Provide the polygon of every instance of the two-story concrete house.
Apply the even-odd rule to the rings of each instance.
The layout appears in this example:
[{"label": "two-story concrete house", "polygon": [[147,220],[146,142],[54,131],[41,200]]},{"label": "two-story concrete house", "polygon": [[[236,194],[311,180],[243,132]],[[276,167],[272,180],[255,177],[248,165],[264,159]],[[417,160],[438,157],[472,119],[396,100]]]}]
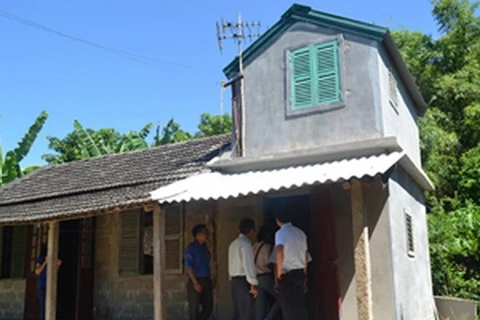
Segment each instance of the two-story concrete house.
[{"label": "two-story concrete house", "polygon": [[[320,12],[295,4],[243,54],[244,72],[240,73],[237,59],[224,69],[234,96],[232,111],[235,120],[232,134],[39,169],[0,190],[0,222],[7,237],[2,237],[3,258],[11,267],[2,269],[0,284],[0,318],[28,318],[36,312],[33,267],[40,243],[48,240],[50,252],[59,252],[64,261],[57,278],[52,271],[47,282],[59,291],[48,289],[49,314],[67,315],[76,319],[186,319],[185,273],[182,264],[182,248],[191,240],[190,229],[196,222],[206,223],[211,230],[212,269],[216,283],[214,319],[229,319],[232,311],[227,265],[228,244],[238,235],[237,225],[241,218],[251,217],[259,224],[272,224],[275,210],[289,201],[298,210],[292,213],[293,222],[306,232],[313,261],[309,267],[308,309],[312,319],[387,319],[410,320],[435,318],[431,282],[424,191],[433,187],[421,168],[417,120],[427,108],[387,28]],[[11,254],[11,247],[20,248],[24,254]]]}]

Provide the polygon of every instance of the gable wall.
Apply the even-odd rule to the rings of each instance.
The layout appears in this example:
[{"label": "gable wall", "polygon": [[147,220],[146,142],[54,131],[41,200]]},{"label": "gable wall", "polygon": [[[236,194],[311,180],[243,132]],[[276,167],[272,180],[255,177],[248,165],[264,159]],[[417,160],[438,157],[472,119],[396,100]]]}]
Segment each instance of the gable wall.
[{"label": "gable wall", "polygon": [[286,50],[332,40],[341,34],[331,30],[304,23],[296,23],[277,39],[263,52],[245,68],[246,136],[246,156],[255,156],[272,154],[280,152],[287,152],[381,137],[382,129],[382,118],[379,107],[380,97],[378,88],[381,84],[378,75],[378,59],[374,41],[364,40],[354,36],[346,35],[340,57],[340,62],[343,74],[342,82],[345,101],[345,107],[324,112],[286,117],[286,104],[289,100],[286,87],[290,82],[287,76]]}]

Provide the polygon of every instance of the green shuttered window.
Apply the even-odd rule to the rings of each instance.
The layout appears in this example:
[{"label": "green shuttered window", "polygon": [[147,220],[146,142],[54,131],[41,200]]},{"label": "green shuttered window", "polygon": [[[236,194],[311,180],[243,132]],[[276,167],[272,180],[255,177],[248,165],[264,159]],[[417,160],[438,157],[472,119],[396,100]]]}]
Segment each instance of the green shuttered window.
[{"label": "green shuttered window", "polygon": [[[145,212],[140,209],[137,210],[125,211],[120,214],[121,228],[120,237],[119,260],[119,274],[126,275],[153,274],[153,212]],[[179,274],[183,273],[183,266],[182,262],[183,256],[183,207],[180,205],[171,205],[164,208],[165,249],[166,257],[165,265],[167,274]]]},{"label": "green shuttered window", "polygon": [[6,227],[0,227],[0,278],[25,279],[26,269],[28,234],[28,226],[8,226]]},{"label": "green shuttered window", "polygon": [[290,56],[291,72],[291,87],[292,109],[300,109],[313,107],[328,103],[341,101],[340,77],[337,40],[299,49],[292,51]]}]

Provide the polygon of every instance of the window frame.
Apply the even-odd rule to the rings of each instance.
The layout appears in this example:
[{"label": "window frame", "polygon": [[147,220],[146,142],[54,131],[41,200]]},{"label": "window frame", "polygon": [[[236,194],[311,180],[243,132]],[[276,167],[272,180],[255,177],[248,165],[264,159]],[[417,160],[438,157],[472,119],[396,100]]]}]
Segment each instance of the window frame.
[{"label": "window frame", "polygon": [[[145,210],[141,208],[126,210],[119,213],[119,224],[120,228],[119,235],[119,243],[118,247],[119,251],[118,262],[118,274],[123,277],[143,275],[152,275],[152,273],[145,273],[146,268],[144,264],[144,255],[145,215],[153,211],[149,210]],[[174,275],[183,274],[184,270],[183,265],[184,226],[184,204],[174,204],[162,207],[162,216],[166,218],[167,210],[178,210],[179,218],[178,233],[167,235],[167,227],[166,225],[164,238],[166,247],[168,241],[178,241],[178,257],[177,268],[167,268],[167,260],[165,266],[165,274]],[[135,221],[136,229],[134,232],[135,241],[130,237],[125,239],[123,223],[125,223],[122,214],[137,214]],[[125,243],[124,241],[135,242],[134,246],[137,250],[136,256],[136,261],[130,261],[126,262],[125,258],[122,254]],[[169,259],[166,255],[165,259]],[[165,252],[168,250],[165,247]],[[166,220],[163,221],[166,224]]]},{"label": "window frame", "polygon": [[[0,226],[0,280],[4,280],[8,279],[15,280],[21,280],[26,279],[27,274],[28,254],[28,250],[29,228],[25,225],[11,225],[9,226]],[[10,240],[6,243],[5,238],[5,230],[10,236]],[[14,267],[17,262],[19,265],[20,269]],[[20,250],[20,256],[14,256],[19,253],[19,248]],[[20,258],[20,261],[14,260]],[[23,258],[22,255],[22,250],[23,252]]]},{"label": "window frame", "polygon": [[[345,99],[345,70],[344,63],[345,59],[344,48],[344,38],[342,34],[334,36],[327,37],[318,42],[307,42],[300,45],[288,48],[284,51],[285,75],[285,113],[287,118],[301,116],[316,113],[321,113],[339,109],[346,106]],[[315,103],[309,107],[295,108],[293,104],[294,95],[292,86],[293,74],[291,59],[293,53],[298,50],[305,48],[317,47],[331,43],[332,42],[336,42],[337,54],[336,58],[338,66],[339,90],[340,99],[336,101],[317,104]]]}]

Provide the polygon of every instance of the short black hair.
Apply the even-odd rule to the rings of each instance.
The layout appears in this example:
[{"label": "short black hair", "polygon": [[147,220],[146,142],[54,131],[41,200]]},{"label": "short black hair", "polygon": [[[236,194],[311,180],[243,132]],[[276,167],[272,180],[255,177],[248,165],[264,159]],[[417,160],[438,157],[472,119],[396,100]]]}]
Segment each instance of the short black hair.
[{"label": "short black hair", "polygon": [[293,211],[292,205],[288,204],[287,204],[281,208],[278,209],[275,213],[275,218],[279,220],[282,223],[286,223],[291,222],[291,215]]},{"label": "short black hair", "polygon": [[194,237],[196,237],[198,233],[202,232],[204,229],[208,229],[207,228],[205,224],[199,224],[195,225],[192,229],[192,233]]},{"label": "short black hair", "polygon": [[247,234],[251,232],[251,230],[255,228],[255,224],[254,220],[247,218],[245,218],[241,220],[239,226],[240,233],[245,234]]},{"label": "short black hair", "polygon": [[264,225],[260,227],[257,234],[257,241],[261,242],[265,242],[269,244],[273,244],[273,233],[271,229],[267,226]]},{"label": "short black hair", "polygon": [[43,243],[42,242],[40,252],[40,256],[43,257],[47,256],[48,252],[47,244]]}]

